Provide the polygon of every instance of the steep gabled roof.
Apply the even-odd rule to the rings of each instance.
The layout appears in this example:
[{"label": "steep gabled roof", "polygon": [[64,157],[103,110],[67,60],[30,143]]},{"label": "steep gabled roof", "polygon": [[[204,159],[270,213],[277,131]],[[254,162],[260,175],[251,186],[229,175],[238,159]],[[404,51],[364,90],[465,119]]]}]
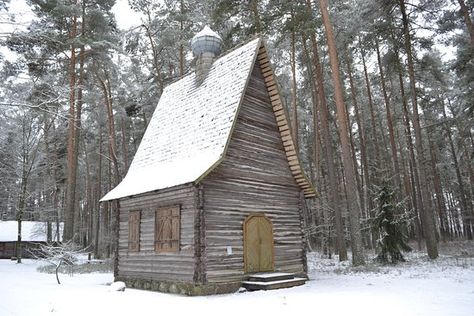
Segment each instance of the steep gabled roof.
[{"label": "steep gabled roof", "polygon": [[166,188],[182,184],[199,181],[219,164],[224,156],[248,81],[257,57],[260,61],[284,144],[291,170],[307,198],[316,195],[314,189],[304,176],[298,159],[288,127],[287,116],[282,105],[276,82],[270,67],[263,40],[255,39],[221,57],[214,62],[205,80],[198,87],[194,72],[165,88],[126,176],[118,186],[104,196],[101,201],[111,200]]}]

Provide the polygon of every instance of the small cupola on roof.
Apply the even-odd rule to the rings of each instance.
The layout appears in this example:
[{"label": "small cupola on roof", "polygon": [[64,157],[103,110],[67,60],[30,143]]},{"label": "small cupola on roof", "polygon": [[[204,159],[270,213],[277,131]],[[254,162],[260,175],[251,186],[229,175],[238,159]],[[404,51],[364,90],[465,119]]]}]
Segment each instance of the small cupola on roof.
[{"label": "small cupola on roof", "polygon": [[191,46],[193,54],[196,59],[196,82],[198,86],[203,82],[207,75],[211,67],[213,62],[217,56],[221,53],[223,44],[222,38],[218,34],[212,30],[207,26],[206,26],[192,38],[191,42]]}]

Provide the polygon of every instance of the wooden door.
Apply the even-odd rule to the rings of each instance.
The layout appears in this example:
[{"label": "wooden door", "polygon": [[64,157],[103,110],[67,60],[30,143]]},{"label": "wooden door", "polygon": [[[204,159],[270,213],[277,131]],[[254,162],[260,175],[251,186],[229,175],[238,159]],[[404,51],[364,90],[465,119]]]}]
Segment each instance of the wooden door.
[{"label": "wooden door", "polygon": [[256,215],[251,215],[244,221],[244,259],[245,273],[274,271],[274,258],[273,235],[272,222],[264,215],[258,214]]}]

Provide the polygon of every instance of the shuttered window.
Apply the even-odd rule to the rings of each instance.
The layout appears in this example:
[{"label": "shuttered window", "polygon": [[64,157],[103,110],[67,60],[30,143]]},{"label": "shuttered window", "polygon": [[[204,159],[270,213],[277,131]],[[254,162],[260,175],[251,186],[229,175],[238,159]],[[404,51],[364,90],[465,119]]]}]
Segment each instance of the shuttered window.
[{"label": "shuttered window", "polygon": [[172,207],[161,208],[156,210],[155,221],[155,251],[160,252],[179,252],[180,236],[180,206],[174,206]]},{"label": "shuttered window", "polygon": [[128,247],[129,251],[139,251],[140,249],[140,228],[141,212],[139,211],[131,211],[129,214],[129,238]]}]

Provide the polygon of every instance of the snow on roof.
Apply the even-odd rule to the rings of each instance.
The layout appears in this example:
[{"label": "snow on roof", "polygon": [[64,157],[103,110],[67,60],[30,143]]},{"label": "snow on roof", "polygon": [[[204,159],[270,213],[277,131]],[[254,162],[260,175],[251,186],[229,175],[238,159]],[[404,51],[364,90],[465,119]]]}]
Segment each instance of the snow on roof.
[{"label": "snow on roof", "polygon": [[[47,222],[22,221],[22,241],[47,241]],[[18,221],[0,221],[0,242],[11,241],[16,241],[18,233]],[[54,240],[56,230],[56,226],[53,222],[52,227],[52,232]],[[60,232],[62,236],[63,223],[60,223]]]},{"label": "snow on roof", "polygon": [[223,156],[241,100],[259,48],[261,43],[261,39],[256,39],[215,60],[206,78],[200,85],[196,84],[195,73],[190,74],[165,88],[129,169],[126,176],[118,186],[104,196],[101,201],[111,200],[192,182],[196,181],[217,163]]},{"label": "snow on roof", "polygon": [[192,41],[193,41],[200,37],[204,36],[208,36],[215,37],[221,40],[223,39],[207,25],[202,29],[202,30],[195,35],[194,36],[192,39]]}]

